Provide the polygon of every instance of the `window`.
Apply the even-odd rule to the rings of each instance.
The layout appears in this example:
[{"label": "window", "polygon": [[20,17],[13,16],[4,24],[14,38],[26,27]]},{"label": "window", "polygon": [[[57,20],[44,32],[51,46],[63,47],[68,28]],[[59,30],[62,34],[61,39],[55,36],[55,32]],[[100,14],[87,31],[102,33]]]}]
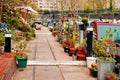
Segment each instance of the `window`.
[{"label": "window", "polygon": [[38,2],[38,0],[33,0],[33,2]]},{"label": "window", "polygon": [[43,3],[38,3],[41,5],[43,5]]},{"label": "window", "polygon": [[41,8],[42,8],[42,6],[38,6]]}]

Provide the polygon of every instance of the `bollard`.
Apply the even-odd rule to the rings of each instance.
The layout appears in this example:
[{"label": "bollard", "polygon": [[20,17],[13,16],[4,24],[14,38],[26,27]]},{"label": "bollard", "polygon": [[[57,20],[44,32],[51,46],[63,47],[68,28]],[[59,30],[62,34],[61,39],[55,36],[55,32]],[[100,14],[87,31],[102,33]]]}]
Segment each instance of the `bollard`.
[{"label": "bollard", "polygon": [[80,33],[79,31],[80,37],[79,38],[81,39],[79,39],[81,43],[82,41],[83,43],[84,33],[84,24],[80,24],[79,27]]},{"label": "bollard", "polygon": [[11,52],[11,34],[10,33],[6,33],[5,36],[5,43],[4,52]]},{"label": "bollard", "polygon": [[93,32],[93,28],[89,27],[88,29],[87,27],[87,55],[88,57],[92,56],[92,40]]}]

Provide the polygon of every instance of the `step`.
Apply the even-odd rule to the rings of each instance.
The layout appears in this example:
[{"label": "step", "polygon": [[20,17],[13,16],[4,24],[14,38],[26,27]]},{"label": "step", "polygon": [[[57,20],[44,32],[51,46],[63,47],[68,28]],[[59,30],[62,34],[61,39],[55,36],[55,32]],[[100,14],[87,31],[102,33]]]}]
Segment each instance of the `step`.
[{"label": "step", "polygon": [[86,66],[86,61],[55,61],[51,62],[37,61],[31,61],[30,59],[27,63],[28,66],[54,66],[58,65],[71,66]]}]

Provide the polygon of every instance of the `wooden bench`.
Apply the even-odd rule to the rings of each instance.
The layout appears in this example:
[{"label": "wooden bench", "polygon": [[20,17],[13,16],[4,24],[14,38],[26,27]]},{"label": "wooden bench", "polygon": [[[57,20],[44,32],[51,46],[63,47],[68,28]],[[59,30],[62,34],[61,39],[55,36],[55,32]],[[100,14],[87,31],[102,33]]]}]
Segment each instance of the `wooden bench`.
[{"label": "wooden bench", "polygon": [[2,55],[0,55],[0,80],[10,80],[15,71],[16,71],[17,67],[16,61],[15,58],[15,54],[13,53],[2,53]]}]

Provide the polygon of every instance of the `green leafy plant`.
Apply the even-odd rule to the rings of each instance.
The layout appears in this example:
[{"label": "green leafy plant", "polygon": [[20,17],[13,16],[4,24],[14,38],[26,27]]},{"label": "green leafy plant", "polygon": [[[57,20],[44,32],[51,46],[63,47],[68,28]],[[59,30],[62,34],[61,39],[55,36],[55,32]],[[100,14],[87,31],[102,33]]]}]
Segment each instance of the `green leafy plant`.
[{"label": "green leafy plant", "polygon": [[82,22],[83,22],[86,27],[88,23],[88,19],[86,18],[82,18]]},{"label": "green leafy plant", "polygon": [[23,41],[21,41],[16,45],[13,47],[13,52],[17,53],[16,54],[16,58],[28,58],[28,53],[32,52],[31,51],[31,49],[27,49],[26,46],[27,48],[27,43],[26,42],[22,40]]},{"label": "green leafy plant", "polygon": [[26,36],[26,40],[33,40],[35,37],[35,32],[30,26],[27,30],[27,31],[25,35]]},{"label": "green leafy plant", "polygon": [[106,35],[104,36],[99,40],[93,39],[94,46],[93,51],[94,55],[98,57],[99,57],[100,60],[111,61],[113,61],[115,57],[115,53],[118,49],[115,44],[114,39],[113,32],[114,34],[117,30],[116,29],[112,31],[111,27],[110,29],[106,30]]},{"label": "green leafy plant", "polygon": [[1,31],[0,36],[0,46],[4,46],[5,42],[4,32],[3,34]]},{"label": "green leafy plant", "polygon": [[79,41],[79,36],[77,32],[75,31],[73,31],[72,34],[72,40],[74,43],[78,43]]}]

